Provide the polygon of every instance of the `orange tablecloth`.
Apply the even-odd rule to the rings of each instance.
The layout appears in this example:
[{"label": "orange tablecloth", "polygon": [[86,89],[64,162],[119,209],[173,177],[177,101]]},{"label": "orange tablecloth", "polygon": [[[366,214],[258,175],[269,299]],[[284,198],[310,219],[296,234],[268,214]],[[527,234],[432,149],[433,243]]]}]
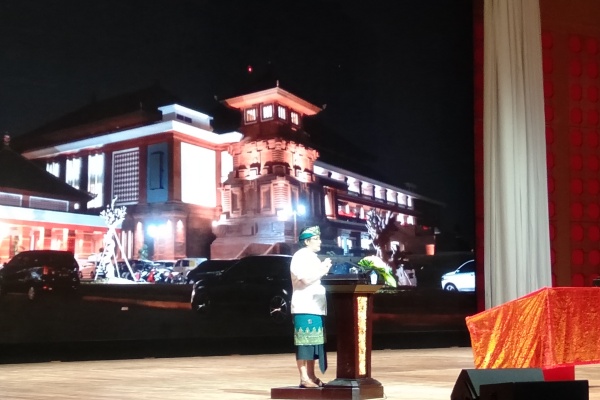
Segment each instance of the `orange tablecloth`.
[{"label": "orange tablecloth", "polygon": [[581,288],[559,287],[557,288],[544,288],[512,301],[466,318],[467,326],[470,333],[476,368],[547,368],[600,362],[600,288]]}]

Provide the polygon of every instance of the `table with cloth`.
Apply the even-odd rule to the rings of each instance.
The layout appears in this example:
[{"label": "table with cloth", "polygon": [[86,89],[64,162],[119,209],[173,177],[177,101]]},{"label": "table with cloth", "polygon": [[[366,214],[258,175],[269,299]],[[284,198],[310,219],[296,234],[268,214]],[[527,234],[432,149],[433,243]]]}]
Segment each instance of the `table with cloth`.
[{"label": "table with cloth", "polygon": [[543,288],[522,297],[466,318],[466,322],[470,334],[476,368],[540,368],[547,369],[561,367],[574,368],[578,364],[600,363],[600,288],[590,287],[557,287],[555,288]]}]

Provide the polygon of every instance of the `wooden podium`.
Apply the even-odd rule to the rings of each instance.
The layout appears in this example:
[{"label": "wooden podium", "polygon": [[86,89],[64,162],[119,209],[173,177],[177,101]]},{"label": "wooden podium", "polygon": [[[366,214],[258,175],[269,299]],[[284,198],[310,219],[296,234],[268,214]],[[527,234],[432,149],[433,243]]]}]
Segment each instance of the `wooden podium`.
[{"label": "wooden podium", "polygon": [[322,399],[357,400],[383,398],[384,392],[382,384],[371,377],[372,325],[372,297],[383,285],[371,285],[358,278],[356,279],[323,279],[322,283],[331,295],[336,319],[337,361],[336,379],[329,382],[322,388],[305,388],[293,387],[271,388],[271,399]]}]

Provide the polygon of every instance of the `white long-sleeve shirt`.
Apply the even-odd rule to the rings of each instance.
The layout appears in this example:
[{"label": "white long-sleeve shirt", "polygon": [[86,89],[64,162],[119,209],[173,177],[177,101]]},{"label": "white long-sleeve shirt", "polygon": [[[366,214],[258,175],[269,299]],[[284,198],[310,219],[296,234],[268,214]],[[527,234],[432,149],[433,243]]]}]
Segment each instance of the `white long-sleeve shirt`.
[{"label": "white long-sleeve shirt", "polygon": [[326,293],[325,288],[321,283],[321,277],[327,273],[328,269],[322,265],[322,262],[314,252],[307,248],[302,248],[293,255],[290,268],[293,290],[291,305],[291,314],[304,314],[327,315]]}]

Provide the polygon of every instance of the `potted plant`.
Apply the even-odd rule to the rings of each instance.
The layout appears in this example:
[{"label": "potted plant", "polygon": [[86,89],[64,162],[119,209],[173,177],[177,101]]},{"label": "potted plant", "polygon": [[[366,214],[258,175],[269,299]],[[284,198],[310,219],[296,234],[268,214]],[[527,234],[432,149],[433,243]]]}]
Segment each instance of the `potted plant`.
[{"label": "potted plant", "polygon": [[381,279],[385,285],[395,287],[397,287],[397,283],[392,273],[392,268],[385,263],[380,257],[376,256],[367,256],[360,260],[358,263],[363,269],[366,273],[367,272],[375,273],[378,279]]}]

